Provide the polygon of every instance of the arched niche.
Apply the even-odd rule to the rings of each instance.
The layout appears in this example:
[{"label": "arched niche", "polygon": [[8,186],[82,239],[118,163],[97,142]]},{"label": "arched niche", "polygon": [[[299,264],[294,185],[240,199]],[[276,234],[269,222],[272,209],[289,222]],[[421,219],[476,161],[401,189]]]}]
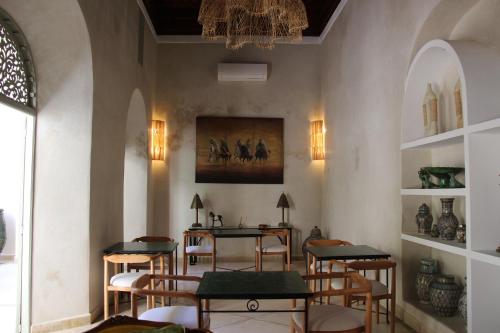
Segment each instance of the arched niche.
[{"label": "arched niche", "polygon": [[148,173],[147,129],[147,119],[145,102],[141,92],[137,89],[135,89],[130,100],[127,117],[124,162],[124,178],[123,201],[123,224],[124,240],[128,241],[134,238],[146,235],[147,231],[147,195]]}]

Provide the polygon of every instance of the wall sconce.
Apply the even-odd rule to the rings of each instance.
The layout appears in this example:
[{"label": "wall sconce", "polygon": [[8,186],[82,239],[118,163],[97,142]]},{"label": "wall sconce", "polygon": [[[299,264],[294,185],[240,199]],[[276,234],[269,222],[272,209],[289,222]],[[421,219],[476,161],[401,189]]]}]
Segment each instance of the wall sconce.
[{"label": "wall sconce", "polygon": [[325,137],[324,133],[325,133],[323,122],[323,120],[311,121],[311,137],[312,159],[315,160],[325,160]]},{"label": "wall sconce", "polygon": [[166,126],[165,121],[157,120],[153,120],[151,123],[151,142],[150,140],[151,158],[153,160],[165,160],[166,140],[166,132],[165,128]]}]

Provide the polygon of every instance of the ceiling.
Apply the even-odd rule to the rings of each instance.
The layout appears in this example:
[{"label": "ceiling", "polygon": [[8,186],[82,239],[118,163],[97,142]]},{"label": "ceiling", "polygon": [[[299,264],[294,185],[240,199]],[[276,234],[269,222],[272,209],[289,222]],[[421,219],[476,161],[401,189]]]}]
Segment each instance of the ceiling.
[{"label": "ceiling", "polygon": [[[199,8],[202,0],[143,0],[144,6],[158,36],[191,35],[201,35],[201,26],[197,21]],[[303,0],[306,8],[309,24],[309,28],[303,32],[303,36],[319,37],[341,0]]]}]

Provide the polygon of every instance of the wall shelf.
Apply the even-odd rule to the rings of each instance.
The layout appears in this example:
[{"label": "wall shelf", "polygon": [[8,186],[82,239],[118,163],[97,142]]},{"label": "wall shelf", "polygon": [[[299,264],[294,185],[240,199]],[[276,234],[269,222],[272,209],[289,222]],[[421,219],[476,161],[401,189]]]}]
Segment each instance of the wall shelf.
[{"label": "wall shelf", "polygon": [[429,247],[450,253],[462,256],[466,256],[466,243],[459,243],[455,240],[451,241],[445,240],[438,238],[434,238],[430,236],[416,233],[405,232],[401,234],[401,239]]},{"label": "wall shelf", "polygon": [[424,304],[416,300],[405,300],[407,311],[417,318],[422,326],[420,329],[425,332],[432,328],[435,332],[446,333],[466,333],[467,331],[465,321],[456,315],[452,317],[437,317],[430,304]]},{"label": "wall shelf", "polygon": [[491,130],[498,129],[500,130],[500,118],[497,118],[492,120],[469,126],[468,130],[470,134],[471,133],[477,133]]},{"label": "wall shelf", "polygon": [[445,188],[441,189],[440,187],[435,189],[401,189],[401,195],[406,196],[444,196],[449,197],[466,196],[466,188],[453,188],[449,189]]},{"label": "wall shelf", "polygon": [[474,250],[471,255],[473,259],[500,267],[500,253],[499,253],[494,250]]},{"label": "wall shelf", "polygon": [[414,149],[426,149],[437,148],[450,145],[464,143],[464,130],[465,129],[461,128],[442,133],[432,136],[426,137],[409,142],[401,144],[400,148],[401,150]]}]

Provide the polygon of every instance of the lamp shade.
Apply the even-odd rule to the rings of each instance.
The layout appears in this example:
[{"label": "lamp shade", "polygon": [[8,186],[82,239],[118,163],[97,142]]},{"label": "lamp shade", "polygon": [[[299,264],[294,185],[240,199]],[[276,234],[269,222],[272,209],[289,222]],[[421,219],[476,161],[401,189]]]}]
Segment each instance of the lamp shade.
[{"label": "lamp shade", "polygon": [[151,123],[151,138],[150,144],[151,156],[152,160],[165,160],[166,135],[165,127],[165,121],[157,120],[153,120]]},{"label": "lamp shade", "polygon": [[203,207],[202,201],[201,200],[198,194],[196,193],[192,200],[191,209],[202,209]]},{"label": "lamp shade", "polygon": [[282,193],[279,199],[277,206],[277,208],[289,208],[289,203],[285,194],[283,193]]}]

